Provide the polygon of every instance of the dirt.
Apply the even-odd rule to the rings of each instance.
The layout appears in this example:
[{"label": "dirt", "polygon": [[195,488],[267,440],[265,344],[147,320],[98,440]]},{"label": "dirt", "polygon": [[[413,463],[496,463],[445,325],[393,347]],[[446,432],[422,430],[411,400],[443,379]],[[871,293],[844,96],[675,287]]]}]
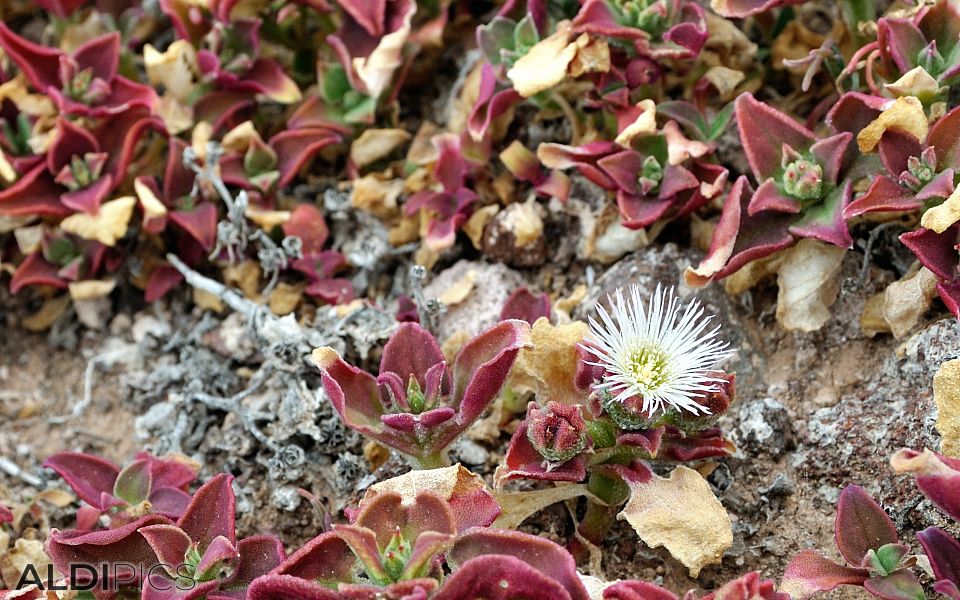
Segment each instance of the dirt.
[{"label": "dirt", "polygon": [[[603,546],[603,575],[609,578],[640,578],[661,583],[674,590],[710,589],[750,569],[778,579],[792,555],[803,548],[814,547],[837,559],[831,530],[835,503],[842,486],[856,482],[874,493],[898,524],[906,543],[913,543],[913,533],[930,525],[948,525],[920,496],[908,478],[893,476],[888,457],[900,447],[937,447],[930,383],[937,366],[960,350],[960,325],[952,319],[929,323],[907,341],[881,335],[870,340],[861,333],[858,322],[864,301],[894,275],[874,268],[862,284],[859,279],[860,255],[849,253],[841,275],[845,289],[834,307],[834,319],[821,331],[807,334],[783,332],[773,317],[777,289],[771,281],[736,299],[715,285],[698,294],[740,352],[728,367],[737,373],[737,402],[721,423],[739,447],[734,457],[700,466],[734,521],[735,543],[720,565],[705,569],[695,581],[662,549],[647,549],[625,523],[618,523]],[[145,435],[135,419],[185,388],[171,379],[156,390],[145,389],[186,351],[169,349],[178,332],[202,329],[197,348],[206,347],[207,360],[219,375],[205,378],[207,391],[226,396],[243,388],[259,360],[236,317],[205,317],[179,300],[168,306],[121,309],[102,332],[76,330],[65,341],[23,331],[17,324],[22,308],[7,311],[6,335],[0,341],[0,454],[52,487],[64,487],[39,465],[51,452],[67,449],[94,452],[120,463],[142,446],[155,447],[162,439]],[[240,534],[275,531],[293,548],[321,530],[325,509],[335,512],[373,482],[406,470],[395,455],[372,475],[357,439],[335,455],[312,460],[295,472],[301,479],[278,484],[267,457],[232,416],[212,411],[198,446],[183,449],[205,463],[205,475],[226,468],[238,476]],[[585,274],[517,270],[480,263],[460,263],[426,287],[431,294],[440,293],[473,269],[484,284],[475,297],[451,308],[439,324],[444,335],[493,319],[505,290],[523,282],[565,296],[586,279]],[[613,288],[634,282],[649,292],[657,282],[677,286],[682,268],[698,259],[697,253],[672,243],[660,243],[632,254],[607,268],[596,268],[587,297],[573,313],[581,319]],[[522,528],[564,543],[572,533],[572,522],[565,508],[557,505],[528,520]],[[75,417],[71,412],[83,398],[84,374],[90,358],[119,347],[140,348],[136,355],[95,370],[92,404]],[[471,466],[489,479],[510,435],[504,430],[497,445],[456,448],[454,454],[481,462]],[[38,489],[4,472],[0,480],[11,501],[25,500]],[[317,507],[297,496],[295,487],[305,487],[323,500]],[[135,332],[151,324],[160,327],[156,341]],[[863,598],[862,590],[835,591],[832,598]]]}]

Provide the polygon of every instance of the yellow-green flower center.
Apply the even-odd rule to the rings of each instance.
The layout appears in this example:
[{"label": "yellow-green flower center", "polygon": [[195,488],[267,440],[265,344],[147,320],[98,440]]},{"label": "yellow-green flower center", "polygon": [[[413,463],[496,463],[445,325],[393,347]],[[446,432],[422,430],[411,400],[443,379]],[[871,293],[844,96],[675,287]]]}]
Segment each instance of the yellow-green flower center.
[{"label": "yellow-green flower center", "polygon": [[625,365],[625,370],[639,387],[650,390],[658,388],[667,381],[669,374],[669,363],[667,354],[660,348],[653,346],[643,346],[630,351]]}]

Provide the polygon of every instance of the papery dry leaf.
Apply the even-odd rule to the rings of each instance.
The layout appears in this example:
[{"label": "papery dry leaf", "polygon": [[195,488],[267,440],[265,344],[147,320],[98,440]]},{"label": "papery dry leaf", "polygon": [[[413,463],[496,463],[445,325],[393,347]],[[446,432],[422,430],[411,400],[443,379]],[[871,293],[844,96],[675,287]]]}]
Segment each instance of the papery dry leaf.
[{"label": "papery dry leaf", "polygon": [[[422,266],[428,270],[431,270],[439,258],[440,254],[437,250],[431,248],[425,244],[420,246],[414,254],[414,260],[415,264]],[[418,227],[418,233],[422,230],[423,211],[420,212],[421,216]],[[417,237],[421,237],[419,233]]]},{"label": "papery dry leaf", "polygon": [[884,292],[883,297],[882,315],[889,327],[895,338],[900,339],[904,337],[919,324],[924,314],[928,311],[939,294],[937,289],[938,277],[923,266],[913,273],[909,273],[899,280],[890,284]]},{"label": "papery dry leaf", "polygon": [[68,287],[70,296],[74,301],[94,300],[108,296],[116,288],[116,281],[112,279],[108,280],[88,280],[73,282],[69,283]]},{"label": "papery dry leaf", "polygon": [[249,205],[244,213],[246,217],[265,231],[269,232],[275,228],[280,226],[289,221],[292,215],[290,211],[282,210],[271,210]]},{"label": "papery dry leaf", "polygon": [[656,105],[654,101],[649,99],[645,99],[636,104],[643,111],[634,122],[625,127],[615,138],[615,142],[624,146],[629,146],[635,137],[654,133],[657,129],[656,118]]},{"label": "papery dry leaf", "polygon": [[206,158],[207,146],[212,138],[214,132],[212,124],[207,121],[200,121],[196,123],[191,131],[191,147],[200,161],[205,162]]},{"label": "papery dry leaf", "polygon": [[494,491],[494,496],[501,508],[501,514],[492,525],[492,527],[514,530],[527,518],[556,503],[582,496],[587,496],[599,501],[589,492],[586,484],[562,484],[551,488],[530,491],[512,492]]},{"label": "papery dry leaf", "polygon": [[388,156],[412,138],[411,134],[404,129],[366,129],[351,144],[349,154],[351,160],[357,168],[362,168]]},{"label": "papery dry leaf", "polygon": [[58,42],[59,49],[68,54],[72,54],[85,43],[99,36],[110,33],[111,28],[107,26],[102,15],[97,11],[90,11],[78,21],[74,18],[67,20],[62,34]]},{"label": "papery dry leaf", "polygon": [[70,304],[71,300],[69,294],[64,294],[59,296],[46,299],[40,309],[22,320],[22,325],[28,330],[32,332],[37,332],[44,331],[50,328],[55,321],[61,316]]},{"label": "papery dry leaf", "polygon": [[196,50],[192,44],[185,40],[174,40],[162,54],[150,44],[146,44],[143,49],[144,64],[149,82],[152,86],[156,87],[161,85],[166,89],[166,93],[181,102],[188,103],[196,87],[199,76],[199,69]]},{"label": "papery dry leaf", "polygon": [[40,501],[48,503],[58,508],[65,508],[77,499],[72,494],[63,490],[55,489],[44,489],[32,497],[33,502]]},{"label": "papery dry leaf", "polygon": [[36,226],[20,227],[14,230],[14,236],[16,240],[19,252],[25,256],[33,253],[41,249],[44,231],[44,225],[34,225]]},{"label": "papery dry leaf", "polygon": [[236,287],[241,290],[245,297],[254,300],[258,299],[260,295],[260,282],[262,271],[260,264],[253,260],[248,259],[238,263],[232,263],[223,268],[223,279],[225,284],[232,287]]},{"label": "papery dry leaf", "polygon": [[575,404],[584,400],[584,394],[576,388],[574,380],[578,362],[577,345],[582,342],[590,327],[585,323],[578,320],[566,325],[552,325],[547,317],[540,317],[534,324],[531,331],[532,347],[523,349],[519,352],[507,385],[512,389],[517,390],[528,388],[540,397],[566,404]]},{"label": "papery dry leaf", "polygon": [[398,199],[404,190],[404,182],[400,179],[381,180],[378,176],[372,174],[353,180],[351,189],[350,200],[353,207],[370,213],[385,221],[398,217],[399,211]]},{"label": "papery dry leaf", "polygon": [[514,203],[506,207],[502,214],[498,216],[499,225],[503,231],[510,232],[513,236],[513,243],[515,248],[523,248],[539,241],[543,235],[544,223],[537,209],[538,205],[533,198],[523,203]]},{"label": "papery dry leaf", "polygon": [[500,210],[500,205],[492,204],[483,207],[475,211],[468,219],[462,228],[476,249],[482,250],[483,237],[487,224],[497,215]]},{"label": "papery dry leaf", "polygon": [[[439,152],[432,141],[433,137],[442,132],[441,128],[431,121],[424,121],[420,126],[413,138],[407,153],[406,160],[409,162],[419,166],[424,166],[435,162],[439,156]],[[459,130],[465,125],[467,116],[469,113],[469,108],[467,114],[463,116],[463,124]],[[476,83],[479,85],[479,70],[475,68],[474,71],[478,74]],[[458,129],[451,127],[451,131],[458,131]]]},{"label": "papery dry leaf", "polygon": [[732,94],[736,89],[738,85],[744,81],[745,75],[742,71],[719,65],[711,68],[702,76],[708,81],[717,89],[720,98],[725,100],[729,99]]},{"label": "papery dry leaf", "polygon": [[30,540],[21,538],[16,540],[12,549],[0,554],[0,578],[5,582],[9,582],[14,585],[28,566],[34,568],[39,573],[46,573],[47,566],[52,562],[43,549],[43,542],[39,540]]},{"label": "papery dry leaf", "polygon": [[415,241],[419,238],[419,216],[416,215],[411,217],[401,216],[397,222],[392,226],[388,232],[388,240],[391,245],[395,247]]},{"label": "papery dry leaf", "polygon": [[526,98],[553,87],[563,81],[567,76],[568,68],[581,46],[578,40],[582,39],[584,46],[589,38],[585,34],[571,43],[570,22],[564,21],[557,25],[556,33],[537,43],[508,70],[507,75],[513,84],[514,89],[522,96]]},{"label": "papery dry leaf", "polygon": [[441,350],[445,358],[449,364],[453,364],[457,355],[462,348],[472,337],[468,331],[464,330],[458,330],[451,334],[441,345]]},{"label": "papery dry leaf", "polygon": [[376,98],[387,88],[396,70],[403,62],[403,48],[411,32],[411,20],[415,11],[415,7],[405,15],[403,24],[396,30],[381,37],[377,46],[368,57],[357,57],[353,59],[353,66],[359,78],[364,84],[369,95]]},{"label": "papery dry leaf", "polygon": [[300,284],[295,285],[284,282],[280,282],[270,294],[268,305],[273,315],[282,316],[292,313],[300,303],[303,297],[304,285]]},{"label": "papery dry leaf", "polygon": [[17,73],[13,78],[0,85],[0,103],[4,100],[10,100],[20,112],[32,117],[55,116],[57,111],[52,101],[48,96],[41,94],[35,94],[30,92],[25,76],[21,73]]},{"label": "papery dry leaf", "polygon": [[370,466],[370,470],[374,471],[384,464],[389,458],[390,452],[387,448],[373,440],[368,440],[363,447],[363,453],[365,458]]},{"label": "papery dry leaf", "polygon": [[144,222],[146,222],[167,216],[168,210],[166,207],[155,194],[152,188],[139,179],[134,179],[134,190],[140,202],[141,207],[144,212]]},{"label": "papery dry leaf", "polygon": [[941,88],[936,79],[929,74],[922,66],[917,66],[904,74],[897,81],[883,85],[886,89],[896,96],[915,96],[920,99],[929,101],[939,95]]},{"label": "papery dry leaf", "polygon": [[581,304],[586,297],[588,290],[587,286],[581,282],[568,296],[556,300],[553,307],[555,312],[562,314],[569,318],[575,308]]},{"label": "papery dry leaf", "polygon": [[466,299],[472,291],[477,277],[477,272],[471,269],[465,273],[465,275],[439,295],[437,299],[446,306],[450,306],[458,304]]},{"label": "papery dry leaf", "polygon": [[878,333],[891,333],[891,328],[883,314],[883,310],[885,302],[884,292],[880,292],[873,295],[866,301],[860,317],[860,326],[862,331],[866,337],[871,338],[875,337]]},{"label": "papery dry leaf", "polygon": [[252,140],[263,141],[253,122],[248,120],[238,125],[226,133],[221,140],[221,145],[224,151],[228,153],[243,153],[247,151]]},{"label": "papery dry leaf", "polygon": [[943,363],[934,378],[933,387],[934,399],[938,409],[938,415],[936,426],[942,437],[941,453],[954,458],[960,458],[960,359],[955,359]]},{"label": "papery dry leaf", "polygon": [[418,492],[422,490],[430,490],[435,492],[445,499],[449,499],[455,496],[468,496],[487,489],[485,482],[480,476],[471,472],[459,464],[448,467],[423,470],[414,470],[407,473],[372,485],[365,493],[361,503],[368,502],[379,493],[388,492],[394,492],[400,494],[405,504],[412,504]]},{"label": "papery dry leaf", "polygon": [[574,78],[579,77],[584,74],[600,72],[605,73],[610,70],[611,64],[609,45],[602,37],[587,37],[587,44],[581,44],[577,53],[569,67],[569,75]]},{"label": "papery dry leaf", "polygon": [[[668,163],[671,165],[680,165],[691,157],[698,158],[712,151],[712,149],[710,145],[700,141],[690,139],[684,136],[676,122],[671,120],[665,124],[663,131],[668,147]],[[708,198],[717,192],[707,186]]]},{"label": "papery dry leaf", "polygon": [[921,219],[921,225],[926,228],[941,234],[958,221],[960,221],[960,187],[957,187],[949,197],[943,203],[928,210],[924,213]]},{"label": "papery dry leaf", "polygon": [[60,227],[63,231],[75,234],[82,238],[97,241],[106,246],[113,247],[120,238],[126,233],[137,199],[132,196],[125,196],[103,203],[96,215],[90,215],[86,213],[76,213],[67,217],[60,223]]},{"label": "papery dry leaf", "polygon": [[911,96],[898,98],[872,122],[857,134],[857,142],[861,152],[866,153],[873,151],[879,142],[884,132],[888,129],[895,129],[912,135],[919,141],[925,141],[929,128],[929,123],[922,104],[918,98]]},{"label": "papery dry leaf", "polygon": [[18,174],[16,170],[6,157],[6,155],[0,147],[0,179],[0,183],[4,183],[9,184],[14,182],[18,178]]},{"label": "papery dry leaf", "polygon": [[787,251],[778,270],[778,283],[779,289],[776,316],[781,326],[790,331],[816,331],[830,319],[830,308],[835,301],[839,292],[838,276],[846,249],[806,237]]},{"label": "papery dry leaf", "polygon": [[203,309],[218,313],[222,313],[226,308],[220,298],[214,294],[198,288],[192,288],[192,297],[194,304]]},{"label": "papery dry leaf", "polygon": [[724,290],[731,296],[737,296],[751,289],[764,279],[777,273],[787,251],[781,251],[769,256],[749,262],[740,269],[723,279]]},{"label": "papery dry leaf", "polygon": [[627,521],[646,544],[652,548],[663,546],[677,559],[689,569],[690,576],[696,578],[703,567],[720,562],[724,552],[733,545],[732,525],[728,515],[708,484],[698,472],[683,466],[677,466],[667,480],[655,475],[646,484],[630,483],[631,497],[617,517]]},{"label": "papery dry leaf", "polygon": [[748,38],[746,34],[730,20],[719,16],[709,11],[705,11],[706,22],[709,36],[700,55],[700,61],[709,66],[722,66],[741,71],[748,69],[753,62],[758,51],[758,46]]}]

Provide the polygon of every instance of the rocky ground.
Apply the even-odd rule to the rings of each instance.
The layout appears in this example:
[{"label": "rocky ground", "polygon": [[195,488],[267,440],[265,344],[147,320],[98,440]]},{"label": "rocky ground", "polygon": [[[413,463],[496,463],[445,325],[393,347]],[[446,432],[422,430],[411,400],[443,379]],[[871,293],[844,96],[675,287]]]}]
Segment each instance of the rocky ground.
[{"label": "rocky ground", "polygon": [[[336,512],[371,483],[402,471],[402,462],[344,430],[317,389],[316,378],[296,345],[274,344],[264,351],[262,332],[251,332],[239,314],[205,312],[180,298],[164,305],[115,307],[104,314],[100,331],[78,327],[68,314],[46,335],[25,332],[18,323],[29,309],[8,299],[0,355],[0,457],[0,496],[23,502],[45,486],[64,486],[39,467],[46,455],[62,449],[91,451],[121,463],[139,448],[187,453],[209,469],[228,469],[238,476],[240,523],[244,535],[271,528],[291,544],[299,544],[321,528],[325,512]],[[858,323],[866,299],[891,279],[893,274],[874,267],[861,277],[861,255],[851,251],[843,263],[840,295],[828,325],[816,333],[787,333],[775,322],[776,287],[770,282],[735,298],[716,285],[699,293],[740,351],[731,368],[737,375],[737,403],[721,423],[737,443],[738,451],[731,459],[699,465],[735,522],[735,543],[720,566],[708,568],[694,581],[664,551],[645,548],[626,524],[618,525],[603,548],[606,577],[660,580],[671,589],[711,588],[749,569],[778,579],[790,557],[803,547],[815,547],[836,558],[831,524],[837,496],[844,485],[858,482],[878,497],[905,534],[933,525],[947,525],[907,478],[893,475],[888,458],[899,447],[938,447],[931,382],[940,363],[960,354],[960,324],[950,318],[928,323],[905,340],[886,335],[867,338]],[[699,256],[670,241],[641,249],[604,269],[519,271],[503,265],[461,260],[427,281],[422,294],[432,299],[468,280],[476,282],[437,319],[439,338],[450,343],[495,321],[504,300],[519,284],[544,289],[569,300],[554,305],[584,319],[607,292],[634,281],[649,292],[658,283],[679,285],[679,273]],[[312,315],[316,330],[336,333],[348,351],[374,362],[387,312],[367,311],[345,322],[333,312]],[[455,457],[490,478],[510,436],[505,430],[497,437],[473,435],[454,448]],[[561,541],[570,536],[572,524],[564,507],[555,506],[529,519],[523,528]],[[860,590],[834,593],[835,598],[863,597]],[[311,492],[315,502],[296,492],[299,487]]]}]

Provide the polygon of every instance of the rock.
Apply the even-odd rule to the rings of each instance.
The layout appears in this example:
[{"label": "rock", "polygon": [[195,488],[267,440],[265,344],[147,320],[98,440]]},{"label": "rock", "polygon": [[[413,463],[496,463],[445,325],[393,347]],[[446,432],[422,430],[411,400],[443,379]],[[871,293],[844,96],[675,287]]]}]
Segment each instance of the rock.
[{"label": "rock", "polygon": [[491,264],[475,261],[461,260],[439,274],[423,288],[426,298],[438,298],[451,287],[464,279],[472,269],[475,274],[474,279],[477,283],[462,301],[447,307],[446,311],[438,320],[437,335],[442,342],[457,331],[465,331],[472,336],[496,323],[503,305],[508,297],[516,288],[526,284],[519,273],[502,264]]},{"label": "rock", "polygon": [[739,424],[733,434],[739,450],[745,454],[752,456],[765,453],[774,458],[779,456],[792,445],[794,436],[791,417],[787,408],[781,403],[771,398],[764,398],[756,401],[741,404],[739,410]]}]

